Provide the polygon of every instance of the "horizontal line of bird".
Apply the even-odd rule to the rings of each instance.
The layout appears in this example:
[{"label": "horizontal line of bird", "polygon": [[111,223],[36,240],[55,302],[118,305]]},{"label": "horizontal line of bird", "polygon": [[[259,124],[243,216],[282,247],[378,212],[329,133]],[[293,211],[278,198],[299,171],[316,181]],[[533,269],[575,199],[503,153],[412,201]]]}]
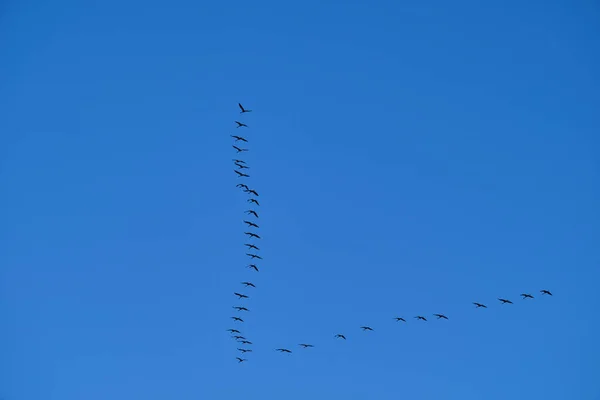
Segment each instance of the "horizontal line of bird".
[{"label": "horizontal line of bird", "polygon": [[[242,336],[241,331],[232,328],[227,330],[229,332],[236,335],[230,336],[238,342],[238,343],[246,345],[252,345],[252,342],[248,341],[246,337]],[[535,297],[528,293],[522,293],[521,296],[523,300],[528,299],[532,299]],[[278,348],[274,350],[284,353],[292,353],[292,351],[286,348]],[[504,298],[497,298],[503,304],[515,304],[511,301]],[[485,304],[477,302],[472,303],[477,308],[488,308]],[[449,318],[443,314],[431,314],[439,319],[443,319],[448,320]],[[333,338],[347,340],[346,335],[337,333]],[[239,306],[232,307],[238,311],[250,311],[248,308]],[[371,326],[362,326],[359,328],[365,331],[375,331]],[[298,345],[303,348],[309,348],[314,347],[314,345],[305,343],[302,343]],[[249,298],[249,296],[234,292],[238,299]],[[398,322],[407,322],[405,318],[401,317],[395,317],[392,319]],[[243,348],[236,349],[244,354],[252,351],[251,349]],[[541,295],[547,295],[552,296],[552,293],[548,290],[540,290]],[[427,318],[421,315],[413,317],[418,320],[427,321]],[[241,282],[247,287],[255,287],[255,285],[250,282]],[[235,317],[231,317],[234,321],[243,322],[242,318],[233,316]],[[239,358],[241,357],[236,357],[240,363],[248,360]]]}]

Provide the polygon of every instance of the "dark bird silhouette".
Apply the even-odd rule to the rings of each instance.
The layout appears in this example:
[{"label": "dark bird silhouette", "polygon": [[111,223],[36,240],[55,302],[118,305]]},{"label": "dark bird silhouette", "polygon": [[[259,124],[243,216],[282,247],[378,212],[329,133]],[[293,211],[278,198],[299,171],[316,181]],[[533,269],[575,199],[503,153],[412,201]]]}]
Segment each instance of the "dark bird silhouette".
[{"label": "dark bird silhouette", "polygon": [[252,110],[246,109],[240,104],[242,103],[238,103],[238,105],[241,110],[240,114],[241,113],[252,112]]},{"label": "dark bird silhouette", "polygon": [[237,174],[238,174],[238,177],[250,177],[249,175],[236,170],[233,171]]},{"label": "dark bird silhouette", "polygon": [[236,333],[241,334],[241,332],[239,330],[235,329],[228,329],[227,331],[231,333]]},{"label": "dark bird silhouette", "polygon": [[244,148],[240,148],[234,145],[231,146],[238,152],[236,153],[246,152],[250,150]]},{"label": "dark bird silhouette", "polygon": [[243,232],[251,238],[255,238],[260,239],[262,238],[258,235],[254,233],[250,232]]},{"label": "dark bird silhouette", "polygon": [[513,304],[510,300],[499,298],[497,299],[503,303],[501,304]]},{"label": "dark bird silhouette", "polygon": [[246,298],[250,298],[246,295],[242,294],[235,292],[234,291],[234,295],[238,296],[239,299]]},{"label": "dark bird silhouette", "polygon": [[242,340],[238,342],[242,344],[247,344],[252,345],[253,343],[247,340]]},{"label": "dark bird silhouette", "polygon": [[246,246],[250,249],[261,250],[258,247],[253,244],[245,244],[245,246]]},{"label": "dark bird silhouette", "polygon": [[246,253],[247,256],[251,257],[251,259],[261,259],[262,261],[262,257],[258,255],[249,253]]},{"label": "dark bird silhouette", "polygon": [[417,317],[413,317],[419,320],[427,321],[427,319],[425,317],[421,316],[415,316]]},{"label": "dark bird silhouette", "polygon": [[237,335],[235,336],[233,336],[231,337],[237,340],[243,340],[247,339],[243,336]]},{"label": "dark bird silhouette", "polygon": [[406,320],[404,318],[400,317],[395,317],[394,319],[398,322],[403,321],[401,322],[406,322]]},{"label": "dark bird silhouette", "polygon": [[247,287],[250,286],[250,287],[254,287],[254,288],[256,287],[253,283],[249,282],[240,282],[243,284]]},{"label": "dark bird silhouette", "polygon": [[236,163],[234,164],[241,170],[245,169],[249,169],[251,168],[247,166],[242,164]]},{"label": "dark bird silhouette", "polygon": [[540,293],[541,291],[542,295],[548,295],[552,296],[552,293],[550,291],[546,290],[541,290]]},{"label": "dark bird silhouette", "polygon": [[256,224],[252,222],[244,220],[243,222],[247,224],[248,226],[258,228],[260,227]]},{"label": "dark bird silhouette", "polygon": [[444,319],[448,320],[448,317],[442,314],[432,314],[435,316],[439,319]]},{"label": "dark bird silhouette", "polygon": [[244,322],[243,319],[242,319],[238,317],[230,317],[235,321]]},{"label": "dark bird silhouette", "polygon": [[247,125],[238,121],[235,121],[235,122],[238,126],[235,128],[244,127],[248,127]]},{"label": "dark bird silhouette", "polygon": [[344,335],[340,334],[337,334],[333,337],[342,339],[346,340],[346,337]]},{"label": "dark bird silhouette", "polygon": [[374,330],[370,327],[366,326],[361,326],[360,328],[364,330],[362,331],[372,331]]},{"label": "dark bird silhouette", "polygon": [[252,352],[252,351],[253,350],[249,349],[238,348],[237,350],[243,353]]},{"label": "dark bird silhouette", "polygon": [[244,184],[240,184],[242,183],[238,184],[237,183],[236,187],[241,188],[245,190],[249,189],[248,188],[248,186]]},{"label": "dark bird silhouette", "polygon": [[259,218],[259,216],[256,211],[252,210],[246,210],[245,213],[247,213],[247,214],[255,216],[257,218]]},{"label": "dark bird silhouette", "polygon": [[298,345],[304,348],[310,348],[314,347],[313,345],[309,344],[300,344]]},{"label": "dark bird silhouette", "polygon": [[260,206],[259,202],[255,199],[251,198],[247,200],[249,203],[253,203],[259,206]]},{"label": "dark bird silhouette", "polygon": [[233,163],[246,164],[246,162],[242,160],[237,159],[233,159],[231,160],[235,162]]},{"label": "dark bird silhouette", "polygon": [[245,307],[235,306],[233,308],[237,310],[238,311],[248,311],[250,310]]},{"label": "dark bird silhouette", "polygon": [[236,139],[236,143],[238,141],[249,142],[246,139],[240,136],[234,135],[229,135],[233,138]]},{"label": "dark bird silhouette", "polygon": [[282,353],[291,353],[293,352],[289,350],[284,348],[280,348],[275,350],[278,351]]},{"label": "dark bird silhouette", "polygon": [[531,294],[523,293],[521,295],[523,299],[529,298],[533,299],[534,298]]},{"label": "dark bird silhouette", "polygon": [[241,357],[236,357],[236,359],[237,359],[239,363],[246,361],[247,361],[247,359],[239,358]]},{"label": "dark bird silhouette", "polygon": [[258,267],[254,264],[251,264],[246,267],[249,268],[253,269],[257,272],[259,272],[259,271]]},{"label": "dark bird silhouette", "polygon": [[255,190],[249,189],[247,190],[246,191],[246,192],[255,196],[259,197],[259,195]]},{"label": "dark bird silhouette", "polygon": [[479,303],[475,302],[472,304],[476,305],[476,308],[487,308],[487,306],[484,306],[486,305]]}]

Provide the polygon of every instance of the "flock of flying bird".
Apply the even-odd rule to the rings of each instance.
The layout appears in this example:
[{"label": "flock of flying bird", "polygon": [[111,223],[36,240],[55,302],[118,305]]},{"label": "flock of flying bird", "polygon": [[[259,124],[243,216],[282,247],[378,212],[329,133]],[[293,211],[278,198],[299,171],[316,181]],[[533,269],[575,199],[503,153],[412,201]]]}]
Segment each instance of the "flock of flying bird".
[{"label": "flock of flying bird", "polygon": [[[254,263],[263,258],[257,253],[261,249],[251,241],[261,239],[261,237],[252,229],[258,229],[259,225],[253,221],[243,220],[246,225],[248,230],[244,232],[250,243],[245,243],[248,252],[246,254],[251,261],[246,267],[259,273],[259,267]],[[260,218],[258,212],[253,208],[260,205],[257,199],[259,195],[256,190],[252,189],[242,181],[235,186],[250,196],[246,201],[251,204],[251,208],[245,211],[248,216],[256,219]],[[248,346],[253,344],[244,336],[240,330],[233,328],[227,330],[239,346],[237,349],[242,355],[253,352]],[[233,161],[236,168],[234,171],[238,178],[250,178],[249,174],[243,171],[251,169],[244,160],[235,158]],[[249,151],[249,149],[240,147],[240,142],[248,144],[248,140],[242,136],[236,135],[230,135],[235,140],[232,146],[238,154]],[[248,299],[248,295],[236,291],[234,294],[239,300]],[[232,306],[239,313],[251,311],[243,306]],[[253,288],[257,287],[251,282],[245,281],[240,283],[246,288]],[[449,319],[446,315],[439,313],[431,314],[438,319],[448,320]],[[534,299],[534,296],[528,293],[520,293],[523,300],[530,299]],[[505,298],[497,298],[501,304],[514,304],[512,301]],[[478,302],[473,302],[474,308],[489,308],[485,304]],[[238,103],[241,115],[252,111],[244,108],[242,104]],[[235,120],[236,128],[249,128],[246,124]],[[300,343],[298,346],[304,349],[315,347],[314,345],[306,343]],[[413,318],[419,321],[428,322],[426,316],[418,315]],[[392,319],[398,322],[406,323],[408,321],[403,317],[397,316]],[[292,350],[285,348],[278,348],[274,350],[283,353],[292,353]],[[344,334],[339,333],[334,335],[335,339],[348,340]],[[244,319],[238,316],[232,316],[231,319],[235,322],[243,323]],[[374,331],[373,327],[367,326],[358,327],[364,331]],[[541,295],[552,296],[552,293],[548,290],[540,290]],[[239,363],[247,361],[247,358],[236,357]]]}]

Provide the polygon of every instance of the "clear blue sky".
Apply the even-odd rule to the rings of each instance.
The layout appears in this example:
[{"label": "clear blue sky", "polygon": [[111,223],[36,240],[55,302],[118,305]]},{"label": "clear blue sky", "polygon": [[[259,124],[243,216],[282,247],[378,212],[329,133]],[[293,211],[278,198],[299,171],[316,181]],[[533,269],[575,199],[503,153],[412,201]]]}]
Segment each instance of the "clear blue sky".
[{"label": "clear blue sky", "polygon": [[[505,1],[502,5],[479,1],[213,1],[7,1],[0,8],[0,398],[7,400],[320,399],[598,399],[600,371],[599,281],[600,9],[596,1]],[[246,197],[235,187],[230,134],[244,132],[249,139],[250,184],[260,192],[261,272],[245,269],[243,222]],[[254,282],[243,332],[255,344],[246,364],[236,364],[236,346],[224,330],[231,327],[235,292],[247,278]],[[442,312],[451,319],[418,323],[412,317]],[[255,110],[240,117],[238,101]],[[234,129],[234,119],[247,121],[249,129]],[[509,297],[515,304],[500,307],[497,297]],[[535,300],[521,301],[521,292],[533,292]],[[313,343],[315,348],[300,352],[299,342]],[[475,310],[472,301],[487,303],[488,310]],[[404,326],[391,320],[397,314],[409,320]],[[275,353],[276,347],[290,347],[292,355]],[[333,340],[335,333],[347,334],[347,342]],[[554,293],[552,298],[538,295],[546,287]],[[364,333],[358,327],[367,324],[376,331]]]}]

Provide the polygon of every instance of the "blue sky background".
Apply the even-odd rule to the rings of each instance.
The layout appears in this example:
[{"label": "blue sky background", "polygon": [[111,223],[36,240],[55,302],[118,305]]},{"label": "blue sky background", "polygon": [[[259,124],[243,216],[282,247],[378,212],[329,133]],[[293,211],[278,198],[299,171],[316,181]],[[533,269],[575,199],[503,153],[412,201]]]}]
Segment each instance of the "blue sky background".
[{"label": "blue sky background", "polygon": [[[600,374],[599,273],[600,9],[595,1],[405,1],[309,0],[295,3],[276,1],[8,1],[0,7],[0,393],[2,400],[251,399],[581,399],[600,399]],[[244,132],[249,139],[250,183],[260,194],[261,273],[244,268],[244,195],[235,188],[230,134]],[[227,335],[240,280],[253,280],[243,333],[255,343],[247,364],[236,364],[236,345]],[[448,314],[450,320],[416,323],[414,315]],[[243,118],[251,128],[235,130],[233,120]],[[238,100],[255,111],[240,117]],[[515,305],[500,306],[496,297],[509,297]],[[517,298],[524,290],[536,296],[531,302]],[[553,298],[538,297],[543,287],[553,291]],[[391,320],[396,314],[408,318],[404,326]],[[299,342],[313,343],[315,348],[301,352]],[[290,347],[292,355],[275,353],[276,347]],[[488,310],[474,309],[473,300],[488,304]],[[347,334],[347,343],[332,339],[335,333]],[[373,326],[375,332],[360,332],[363,324]]]}]

